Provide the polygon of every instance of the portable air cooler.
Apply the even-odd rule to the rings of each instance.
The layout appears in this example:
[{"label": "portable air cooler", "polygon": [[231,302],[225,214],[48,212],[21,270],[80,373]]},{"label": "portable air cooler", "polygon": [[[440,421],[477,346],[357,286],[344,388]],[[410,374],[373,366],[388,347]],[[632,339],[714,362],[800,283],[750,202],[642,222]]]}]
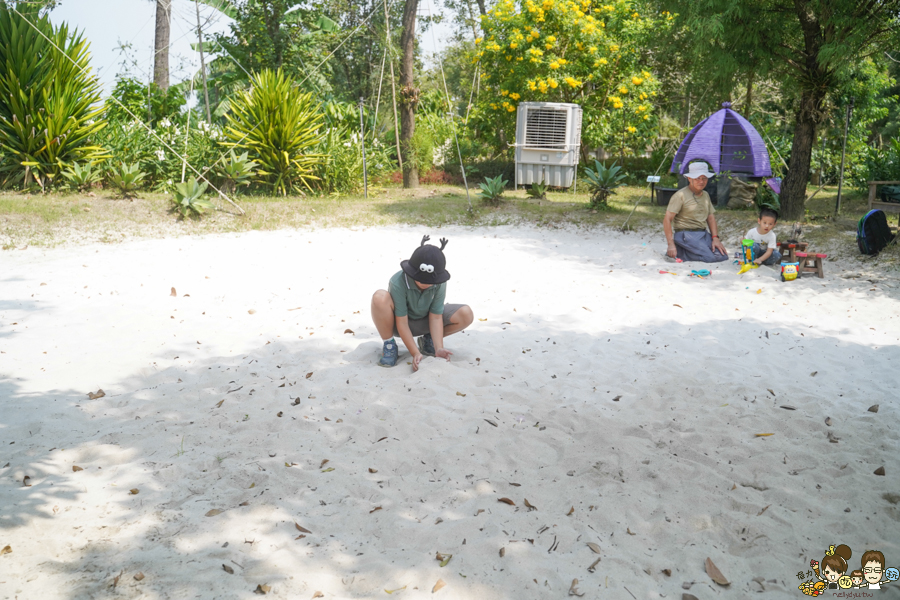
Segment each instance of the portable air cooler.
[{"label": "portable air cooler", "polygon": [[523,102],[518,105],[515,150],[516,170],[516,186],[537,183],[566,188],[572,186],[579,161],[579,155],[582,120],[582,110],[580,105],[565,103]]}]

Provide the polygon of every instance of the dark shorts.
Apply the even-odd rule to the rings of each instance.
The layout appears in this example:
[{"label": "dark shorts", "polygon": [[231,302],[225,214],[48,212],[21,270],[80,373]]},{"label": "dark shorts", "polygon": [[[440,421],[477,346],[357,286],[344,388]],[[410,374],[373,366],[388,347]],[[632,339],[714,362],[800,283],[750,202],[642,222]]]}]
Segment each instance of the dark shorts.
[{"label": "dark shorts", "polygon": [[[430,332],[429,327],[428,317],[418,319],[408,319],[408,323],[412,334],[415,337],[421,336]],[[465,305],[461,304],[445,304],[443,314],[443,325],[445,328],[451,323],[451,319],[455,312]],[[395,321],[393,333],[395,336],[399,336]]]}]

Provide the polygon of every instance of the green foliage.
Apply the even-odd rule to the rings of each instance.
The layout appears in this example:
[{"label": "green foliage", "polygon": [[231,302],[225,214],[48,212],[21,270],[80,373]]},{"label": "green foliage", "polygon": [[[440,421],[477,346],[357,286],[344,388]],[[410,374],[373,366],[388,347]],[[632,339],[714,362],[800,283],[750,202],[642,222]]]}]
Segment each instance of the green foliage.
[{"label": "green foliage", "polygon": [[181,112],[187,102],[184,89],[180,86],[171,86],[166,90],[162,90],[154,84],[146,85],[131,77],[119,77],[110,97],[105,102],[106,119],[111,122],[122,123],[132,122],[133,117],[127,113],[129,111],[137,118],[149,123],[153,126],[163,120],[184,124],[186,113]]},{"label": "green foliage", "polygon": [[190,177],[187,182],[176,184],[171,202],[173,211],[179,213],[182,219],[189,217],[195,217],[199,218],[206,210],[214,208],[212,202],[203,198],[208,186],[206,182],[198,183],[195,177]]},{"label": "green foliage", "polygon": [[70,32],[66,24],[54,29],[46,16],[39,17],[32,13],[28,22],[0,3],[0,175],[5,183],[24,181],[29,184],[31,178],[43,188],[50,185],[65,165],[73,162],[99,159],[104,153],[92,140],[105,125],[100,104],[100,86],[96,78],[89,73],[89,44],[78,32]]},{"label": "green foliage", "polygon": [[856,187],[861,191],[868,191],[868,181],[900,181],[900,139],[893,139],[881,149],[868,148],[862,159],[862,166],[858,171],[855,180]]},{"label": "green foliage", "polygon": [[62,172],[62,176],[68,181],[71,188],[80,191],[86,191],[92,187],[94,183],[100,181],[102,174],[99,169],[94,171],[90,162],[85,163],[83,166],[76,162]]},{"label": "green foliage", "polygon": [[130,164],[120,163],[120,167],[117,169],[113,167],[109,173],[109,180],[123,198],[134,198],[138,189],[140,188],[146,175],[140,168],[138,164]]},{"label": "green foliage", "polygon": [[499,205],[502,200],[502,195],[508,182],[501,177],[503,176],[498,176],[494,178],[485,178],[485,182],[479,184],[480,191],[479,195],[486,204],[495,206]]},{"label": "green foliage", "polygon": [[313,174],[316,166],[323,162],[324,156],[312,153],[321,140],[322,117],[311,95],[303,93],[294,86],[292,80],[282,72],[267,69],[255,76],[251,90],[238,93],[232,101],[225,131],[225,146],[246,151],[261,167],[258,173],[264,183],[276,192],[285,195],[305,188],[311,190],[310,182],[318,178]]},{"label": "green foliage", "polygon": [[780,213],[781,207],[779,198],[768,186],[763,184],[758,186],[756,195],[754,199],[756,205],[757,211],[766,208],[773,210],[777,213]]},{"label": "green foliage", "polygon": [[248,158],[248,152],[244,152],[239,156],[235,155],[234,151],[230,149],[229,154],[221,164],[218,170],[218,175],[225,181],[224,190],[227,193],[234,193],[239,186],[249,186],[259,164],[253,161]]},{"label": "green foliage", "polygon": [[541,200],[546,199],[546,193],[549,186],[544,184],[537,183],[533,183],[531,187],[526,190],[527,195],[532,198]]},{"label": "green foliage", "polygon": [[609,168],[595,159],[595,169],[586,168],[584,172],[588,180],[587,184],[591,194],[590,205],[592,209],[605,210],[609,208],[608,199],[611,194],[615,193],[615,189],[624,184],[625,174],[620,173],[621,166],[614,166]]}]

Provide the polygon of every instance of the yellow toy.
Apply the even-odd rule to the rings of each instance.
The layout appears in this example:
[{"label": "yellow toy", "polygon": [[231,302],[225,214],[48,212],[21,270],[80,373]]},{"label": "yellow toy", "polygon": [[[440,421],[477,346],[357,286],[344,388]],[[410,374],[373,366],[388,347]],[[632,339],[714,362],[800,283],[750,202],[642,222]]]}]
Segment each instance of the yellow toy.
[{"label": "yellow toy", "polygon": [[791,281],[797,279],[800,273],[799,268],[799,262],[792,263],[781,263],[781,278],[782,282],[787,281]]},{"label": "yellow toy", "polygon": [[749,263],[744,263],[741,268],[738,272],[737,274],[740,275],[752,269],[755,269],[759,267],[759,265],[753,262],[747,262]]}]

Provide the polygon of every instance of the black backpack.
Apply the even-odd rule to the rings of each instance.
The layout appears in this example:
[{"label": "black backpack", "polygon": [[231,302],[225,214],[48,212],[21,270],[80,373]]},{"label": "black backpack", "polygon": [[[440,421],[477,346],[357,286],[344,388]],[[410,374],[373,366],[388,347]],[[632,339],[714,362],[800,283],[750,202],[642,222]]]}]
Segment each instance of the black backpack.
[{"label": "black backpack", "polygon": [[888,225],[885,213],[881,210],[871,210],[858,221],[857,241],[859,249],[863,255],[876,255],[886,246],[893,241],[894,237]]},{"label": "black backpack", "polygon": [[882,186],[880,197],[882,202],[891,203],[900,203],[900,186]]}]

